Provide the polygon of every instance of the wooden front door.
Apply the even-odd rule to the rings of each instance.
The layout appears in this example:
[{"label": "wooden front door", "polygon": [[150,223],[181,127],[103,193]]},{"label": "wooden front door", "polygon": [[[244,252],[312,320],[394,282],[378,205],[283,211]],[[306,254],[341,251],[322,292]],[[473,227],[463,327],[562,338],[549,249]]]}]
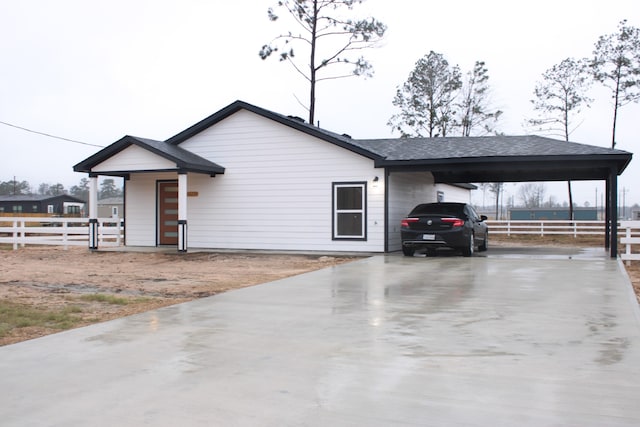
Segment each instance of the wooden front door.
[{"label": "wooden front door", "polygon": [[178,241],[178,181],[171,181],[169,182],[158,182],[159,217],[158,219],[159,229],[159,245],[177,245]]}]

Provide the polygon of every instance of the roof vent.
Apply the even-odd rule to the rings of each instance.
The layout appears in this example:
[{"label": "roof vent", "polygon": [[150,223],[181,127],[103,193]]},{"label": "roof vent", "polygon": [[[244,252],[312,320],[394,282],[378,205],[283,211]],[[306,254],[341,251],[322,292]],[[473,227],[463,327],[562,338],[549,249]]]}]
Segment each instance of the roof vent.
[{"label": "roof vent", "polygon": [[344,133],[341,135],[347,138],[352,139],[351,135],[347,134],[348,133]]},{"label": "roof vent", "polygon": [[288,118],[290,118],[290,119],[298,121],[302,123],[305,123],[305,120],[302,118],[297,116],[289,115]]}]

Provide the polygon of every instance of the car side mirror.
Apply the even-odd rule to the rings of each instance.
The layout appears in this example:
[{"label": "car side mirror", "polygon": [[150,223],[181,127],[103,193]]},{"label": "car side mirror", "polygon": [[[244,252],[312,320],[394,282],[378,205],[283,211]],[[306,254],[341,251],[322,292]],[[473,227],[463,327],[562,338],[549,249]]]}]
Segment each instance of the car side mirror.
[{"label": "car side mirror", "polygon": [[480,216],[481,222],[484,221],[488,220],[488,217],[486,215],[482,215]]}]

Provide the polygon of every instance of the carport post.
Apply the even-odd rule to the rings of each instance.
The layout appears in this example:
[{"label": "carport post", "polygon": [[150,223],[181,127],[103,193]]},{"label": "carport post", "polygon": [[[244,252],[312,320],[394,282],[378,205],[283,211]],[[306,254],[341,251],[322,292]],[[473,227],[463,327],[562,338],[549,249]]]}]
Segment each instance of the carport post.
[{"label": "carport post", "polygon": [[610,246],[610,205],[611,207],[610,198],[611,191],[610,188],[610,177],[607,177],[606,181],[605,196],[604,216],[605,228],[605,249],[609,250]]},{"label": "carport post", "polygon": [[617,258],[617,229],[618,223],[617,202],[617,169],[613,167],[610,170],[609,183],[610,181],[610,211],[611,231],[610,250],[611,258]]}]

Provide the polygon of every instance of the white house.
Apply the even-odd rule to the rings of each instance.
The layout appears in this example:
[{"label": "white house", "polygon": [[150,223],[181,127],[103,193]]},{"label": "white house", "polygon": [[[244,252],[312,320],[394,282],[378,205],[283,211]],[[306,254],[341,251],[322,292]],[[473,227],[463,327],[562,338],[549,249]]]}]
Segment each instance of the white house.
[{"label": "white house", "polygon": [[[241,101],[237,101],[164,142],[126,136],[74,166],[75,171],[90,174],[91,201],[97,200],[97,176],[104,175],[125,177],[125,202],[124,209],[126,246],[150,246],[175,245],[180,252],[192,248],[259,249],[272,250],[389,252],[401,249],[399,226],[401,220],[415,204],[439,200],[469,202],[471,185],[465,171],[483,172],[487,178],[516,159],[530,159],[545,144],[552,145],[558,141],[537,137],[451,138],[434,140],[424,139],[357,140],[310,125],[297,118],[278,114]],[[523,152],[514,152],[498,167],[495,152],[508,144],[518,145],[517,138],[522,138]],[[96,248],[97,212],[90,212],[93,237],[89,247]],[[601,149],[610,154],[631,154],[617,150]]]}]

